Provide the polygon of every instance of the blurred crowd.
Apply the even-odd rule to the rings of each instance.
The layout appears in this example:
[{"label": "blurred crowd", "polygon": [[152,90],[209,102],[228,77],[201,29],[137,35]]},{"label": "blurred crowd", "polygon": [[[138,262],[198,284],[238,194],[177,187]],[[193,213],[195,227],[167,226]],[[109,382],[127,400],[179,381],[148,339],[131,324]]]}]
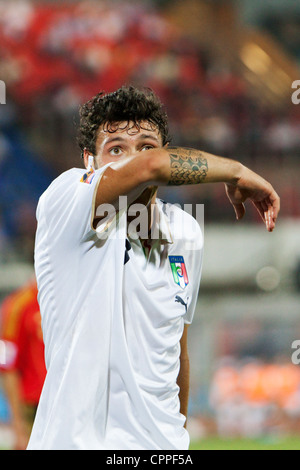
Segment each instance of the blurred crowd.
[{"label": "blurred crowd", "polygon": [[212,380],[211,397],[211,405],[216,418],[217,430],[220,436],[235,437],[247,437],[256,438],[271,433],[285,434],[300,433],[300,369],[291,363],[289,359],[271,362],[267,363],[256,359],[237,360],[233,358],[223,358],[215,372]]},{"label": "blurred crowd", "polygon": [[225,439],[240,439],[238,438],[280,440],[288,436],[300,436],[300,368],[292,363],[289,357],[282,356],[266,360],[254,356],[241,358],[233,356],[221,356],[217,362],[211,376],[209,389],[198,390],[195,396],[191,395],[190,416],[188,424],[191,435],[194,440],[216,435]]},{"label": "blurred crowd", "polygon": [[[23,256],[23,252],[34,232],[34,210],[38,196],[56,174],[73,166],[81,165],[79,154],[74,144],[79,105],[101,90],[110,91],[126,83],[152,87],[166,105],[174,144],[203,148],[210,152],[234,157],[254,167],[257,163],[280,170],[286,157],[290,157],[296,166],[300,147],[300,136],[298,129],[300,122],[299,107],[291,105],[276,111],[266,108],[252,98],[246,85],[227,63],[213,57],[193,40],[179,32],[151,2],[96,1],[36,3],[29,0],[0,1],[0,77],[7,85],[7,104],[0,107],[0,168],[1,176],[0,197],[0,252],[7,257],[6,243],[13,238],[19,248],[18,257]],[[232,211],[219,188],[203,189],[200,200],[189,187],[183,195],[166,194],[171,199],[183,197],[178,202],[205,202],[205,221],[232,220]],[[300,202],[299,184],[285,181],[280,189],[283,201],[287,202],[284,216],[300,217]],[[15,202],[21,207],[17,215],[10,214]],[[18,176],[12,168],[12,162],[18,165]],[[249,220],[257,220],[254,211]],[[15,184],[20,188],[16,195]],[[24,164],[24,158],[32,164]]]}]

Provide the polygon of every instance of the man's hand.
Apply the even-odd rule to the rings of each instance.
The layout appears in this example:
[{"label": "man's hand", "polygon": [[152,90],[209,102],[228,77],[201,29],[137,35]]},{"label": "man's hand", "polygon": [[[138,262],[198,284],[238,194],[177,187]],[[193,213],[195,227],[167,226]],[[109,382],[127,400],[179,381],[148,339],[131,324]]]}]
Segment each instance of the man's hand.
[{"label": "man's hand", "polygon": [[225,186],[227,195],[234,208],[238,221],[245,215],[245,207],[244,203],[248,198],[253,203],[265,224],[268,231],[273,232],[280,208],[280,198],[271,185],[271,184],[249,169],[243,166],[242,169],[241,175],[236,183],[232,184],[226,183]]}]

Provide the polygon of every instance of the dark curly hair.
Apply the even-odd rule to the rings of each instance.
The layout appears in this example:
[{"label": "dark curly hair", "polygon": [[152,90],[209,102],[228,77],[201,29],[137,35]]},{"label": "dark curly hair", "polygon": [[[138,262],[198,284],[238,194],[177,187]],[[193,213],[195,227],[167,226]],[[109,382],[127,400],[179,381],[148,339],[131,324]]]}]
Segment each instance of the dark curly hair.
[{"label": "dark curly hair", "polygon": [[132,86],[124,86],[114,92],[110,93],[99,92],[96,96],[86,103],[80,109],[80,120],[77,141],[81,150],[82,156],[85,148],[95,156],[96,150],[96,144],[99,127],[105,124],[107,132],[114,132],[119,128],[114,125],[119,122],[126,122],[124,129],[128,128],[128,130],[134,129],[138,131],[141,127],[141,121],[147,121],[150,125],[151,129],[158,129],[161,136],[163,145],[170,143],[167,114],[163,111],[163,106],[156,94],[151,89],[147,88],[139,89]]}]

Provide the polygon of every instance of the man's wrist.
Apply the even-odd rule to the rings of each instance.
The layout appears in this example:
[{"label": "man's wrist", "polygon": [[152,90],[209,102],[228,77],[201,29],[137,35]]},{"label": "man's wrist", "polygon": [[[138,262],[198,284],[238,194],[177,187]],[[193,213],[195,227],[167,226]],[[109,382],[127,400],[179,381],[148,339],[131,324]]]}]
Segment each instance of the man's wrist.
[{"label": "man's wrist", "polygon": [[242,176],[245,169],[244,165],[237,161],[233,160],[229,160],[229,169],[228,174],[224,182],[228,184],[236,186],[240,180]]}]

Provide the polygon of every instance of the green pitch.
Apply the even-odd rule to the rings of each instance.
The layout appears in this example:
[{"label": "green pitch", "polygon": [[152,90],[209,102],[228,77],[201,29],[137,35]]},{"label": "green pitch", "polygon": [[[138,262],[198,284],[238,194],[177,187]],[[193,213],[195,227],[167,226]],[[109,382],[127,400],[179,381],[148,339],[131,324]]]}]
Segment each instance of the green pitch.
[{"label": "green pitch", "polygon": [[[300,435],[298,436],[292,436],[280,439],[278,438],[267,438],[259,440],[241,439],[223,439],[216,437],[207,438],[197,442],[196,441],[191,443],[190,450],[300,450]],[[0,445],[0,450],[8,450],[8,449]]]},{"label": "green pitch", "polygon": [[298,436],[294,436],[283,438],[267,438],[259,440],[241,439],[223,439],[216,437],[207,438],[200,441],[191,443],[190,450],[300,450],[300,435]]}]

